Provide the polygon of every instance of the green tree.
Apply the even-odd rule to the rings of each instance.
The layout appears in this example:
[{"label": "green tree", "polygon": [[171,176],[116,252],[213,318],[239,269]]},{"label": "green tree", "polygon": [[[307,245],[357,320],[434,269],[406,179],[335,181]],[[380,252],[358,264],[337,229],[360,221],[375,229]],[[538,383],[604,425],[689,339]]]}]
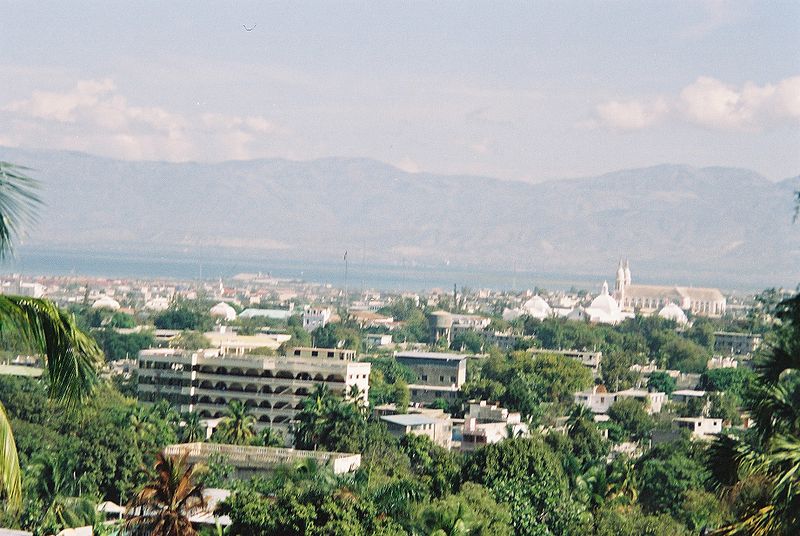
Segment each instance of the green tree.
[{"label": "green tree", "polygon": [[199,415],[195,412],[189,412],[183,415],[183,426],[181,432],[181,440],[186,443],[197,442],[203,442],[206,438],[206,432],[205,428],[201,423]]},{"label": "green tree", "polygon": [[[48,300],[4,295],[0,297],[0,333],[12,332],[30,342],[33,349],[44,357],[51,397],[63,403],[73,406],[89,395],[95,382],[97,366],[102,356],[94,341],[78,329],[74,317],[60,310]],[[21,225],[33,218],[40,204],[36,191],[38,184],[25,174],[26,169],[0,161],[0,258],[9,251]],[[17,507],[21,501],[21,478],[17,453],[12,430],[4,407],[0,404],[0,492],[12,507]]]},{"label": "green tree", "polygon": [[160,329],[185,330],[205,332],[213,327],[213,321],[208,310],[206,308],[207,303],[198,301],[178,300],[171,304],[169,308],[159,313],[153,318],[153,322],[156,327]]},{"label": "green tree", "polygon": [[458,351],[467,351],[474,354],[482,353],[484,342],[483,338],[479,333],[469,330],[471,331],[463,331],[454,336],[450,345],[450,349]]},{"label": "green tree", "polygon": [[571,534],[584,533],[587,529],[582,522],[581,509],[570,497],[567,479],[559,461],[550,448],[538,437],[510,439],[481,448],[465,461],[464,478],[483,485],[490,489],[499,502],[507,505],[514,514],[512,523],[516,534]]},{"label": "green tree", "polygon": [[776,308],[771,348],[756,365],[756,378],[746,395],[744,404],[753,419],[752,432],[744,438],[728,435],[719,436],[710,447],[707,466],[711,475],[711,483],[717,487],[724,496],[734,494],[738,488],[756,480],[764,481],[764,489],[769,490],[766,497],[758,495],[738,510],[738,519],[720,530],[720,534],[736,534],[745,533],[757,535],[791,534],[800,532],[800,412],[796,401],[800,399],[800,293],[780,303]]},{"label": "green tree", "polygon": [[608,409],[608,415],[611,420],[619,424],[629,435],[632,439],[637,440],[645,438],[654,427],[655,424],[651,416],[647,413],[644,403],[632,398],[623,398],[617,401]]},{"label": "green tree", "polygon": [[749,389],[756,377],[754,372],[745,368],[721,368],[706,371],[701,375],[700,384],[701,388],[710,391],[719,391],[738,396],[744,396],[745,392]]},{"label": "green tree", "polygon": [[482,486],[471,482],[466,482],[459,493],[435,500],[422,506],[416,515],[416,524],[421,534],[435,534],[475,536],[511,536],[515,533],[512,524],[512,517],[507,506],[497,503],[490,492]]},{"label": "green tree", "polygon": [[646,512],[651,514],[668,513],[674,516],[680,516],[684,494],[690,490],[702,490],[707,475],[700,454],[696,453],[697,448],[685,439],[674,443],[658,445],[645,454],[637,463],[639,487],[639,501]]},{"label": "green tree", "polygon": [[219,423],[214,433],[215,438],[224,443],[236,445],[246,445],[252,440],[255,434],[255,417],[250,413],[248,408],[245,404],[238,400],[231,400],[228,405],[225,415]]},{"label": "green tree", "polygon": [[156,457],[155,471],[156,475],[153,481],[143,487],[128,506],[126,516],[126,528],[137,533],[148,533],[154,535],[193,536],[197,534],[189,518],[204,509],[207,503],[203,493],[203,485],[196,483],[197,469],[188,463],[186,454],[176,457],[167,457],[160,453]]},{"label": "green tree", "polygon": [[192,351],[211,347],[211,343],[208,338],[198,331],[184,330],[169,341],[169,346],[173,348],[178,348]]},{"label": "green tree", "polygon": [[676,387],[676,379],[664,372],[657,371],[650,374],[647,386],[649,390],[666,393],[668,395],[674,391]]}]

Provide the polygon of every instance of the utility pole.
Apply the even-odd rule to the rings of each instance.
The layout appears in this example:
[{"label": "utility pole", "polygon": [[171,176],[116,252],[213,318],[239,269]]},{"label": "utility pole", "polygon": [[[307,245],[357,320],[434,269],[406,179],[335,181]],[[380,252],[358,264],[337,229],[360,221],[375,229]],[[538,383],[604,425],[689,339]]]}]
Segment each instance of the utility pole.
[{"label": "utility pole", "polygon": [[345,277],[344,300],[344,305],[345,313],[347,312],[348,292],[348,268],[347,249],[344,254],[345,272]]},{"label": "utility pole", "polygon": [[453,288],[453,312],[457,313],[458,311],[457,287],[457,286],[458,285],[454,283]]}]

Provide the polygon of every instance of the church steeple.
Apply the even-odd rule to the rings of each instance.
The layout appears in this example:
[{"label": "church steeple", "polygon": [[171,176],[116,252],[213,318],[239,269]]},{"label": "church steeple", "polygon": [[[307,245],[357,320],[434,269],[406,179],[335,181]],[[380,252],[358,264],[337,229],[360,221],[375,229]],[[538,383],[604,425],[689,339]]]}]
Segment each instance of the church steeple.
[{"label": "church steeple", "polygon": [[615,292],[618,293],[622,292],[625,281],[625,276],[622,259],[620,259],[617,270],[616,275],[615,288]]},{"label": "church steeple", "polygon": [[626,258],[625,262],[624,271],[624,285],[626,286],[631,285],[631,272],[629,262]]}]

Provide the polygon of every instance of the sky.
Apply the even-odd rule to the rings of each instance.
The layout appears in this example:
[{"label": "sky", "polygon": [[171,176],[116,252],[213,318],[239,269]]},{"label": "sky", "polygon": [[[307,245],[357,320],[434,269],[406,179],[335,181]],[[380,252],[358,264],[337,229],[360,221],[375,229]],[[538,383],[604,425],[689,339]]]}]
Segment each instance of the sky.
[{"label": "sky", "polygon": [[750,168],[775,181],[800,174],[800,1],[707,1],[389,2],[33,2],[0,0],[0,146],[75,150],[129,160],[212,161],[274,157],[302,160],[333,156],[374,158],[413,172],[482,175],[512,180],[537,181],[598,174],[620,169],[669,163]]}]

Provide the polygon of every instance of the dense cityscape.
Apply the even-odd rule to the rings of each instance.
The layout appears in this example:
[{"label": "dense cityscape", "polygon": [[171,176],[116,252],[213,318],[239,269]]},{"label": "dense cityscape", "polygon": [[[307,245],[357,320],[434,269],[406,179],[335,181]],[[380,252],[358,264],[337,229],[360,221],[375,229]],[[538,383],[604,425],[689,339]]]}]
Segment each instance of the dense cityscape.
[{"label": "dense cityscape", "polygon": [[97,534],[112,534],[143,516],[140,509],[158,508],[136,493],[148,480],[148,465],[190,480],[206,495],[181,497],[183,512],[200,533],[265,534],[451,534],[456,524],[470,534],[690,534],[735,522],[774,493],[765,473],[736,476],[710,453],[760,434],[772,419],[751,397],[767,380],[761,362],[796,340],[795,299],[786,289],[727,295],[719,289],[635,284],[630,260],[620,260],[611,286],[605,280],[595,289],[504,291],[458,287],[415,292],[353,290],[254,273],[207,280],[117,279],[72,276],[34,277],[11,273],[1,278],[3,294],[51,300],[96,341],[102,355],[95,395],[77,412],[47,401],[47,365],[18,338],[7,334],[0,380],[24,475],[18,510],[6,512],[6,519],[43,535],[88,522]]},{"label": "dense cityscape", "polygon": [[438,1],[171,2],[0,1],[0,484],[0,536],[800,536],[800,2],[790,0]]}]

